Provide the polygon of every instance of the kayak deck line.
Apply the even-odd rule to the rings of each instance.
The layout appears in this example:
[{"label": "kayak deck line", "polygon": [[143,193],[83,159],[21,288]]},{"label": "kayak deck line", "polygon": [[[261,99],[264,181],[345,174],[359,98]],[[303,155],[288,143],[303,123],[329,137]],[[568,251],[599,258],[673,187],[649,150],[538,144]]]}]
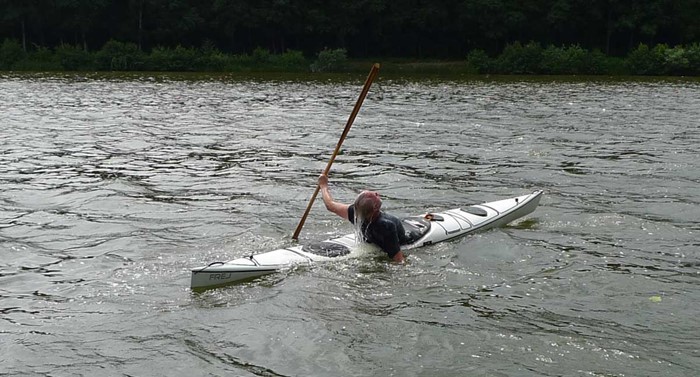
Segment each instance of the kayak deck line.
[{"label": "kayak deck line", "polygon": [[218,265],[222,265],[226,263],[224,262],[219,261],[215,262],[212,262],[206,266],[203,267],[199,269],[192,269],[193,273],[197,273],[206,269],[213,266]]},{"label": "kayak deck line", "polygon": [[[366,251],[381,251],[376,245],[357,242],[354,233],[304,246],[297,245],[261,253],[254,253],[226,262],[213,262],[208,265],[191,269],[191,289],[200,290],[224,286],[233,283],[252,279],[298,265],[310,265],[321,262],[357,257]],[[401,250],[408,250],[450,240],[503,225],[529,214],[536,209],[543,194],[541,189],[526,195],[460,208],[401,219],[411,243],[401,246]]]},{"label": "kayak deck line", "polygon": [[[486,205],[480,205],[482,206],[490,209],[496,212],[497,212],[499,211]],[[518,202],[516,197],[516,203]]]},{"label": "kayak deck line", "polygon": [[302,254],[303,253],[297,251],[292,248],[284,248],[284,250],[286,250],[290,252],[292,252],[306,258],[310,261],[312,261],[312,260],[309,256]]}]

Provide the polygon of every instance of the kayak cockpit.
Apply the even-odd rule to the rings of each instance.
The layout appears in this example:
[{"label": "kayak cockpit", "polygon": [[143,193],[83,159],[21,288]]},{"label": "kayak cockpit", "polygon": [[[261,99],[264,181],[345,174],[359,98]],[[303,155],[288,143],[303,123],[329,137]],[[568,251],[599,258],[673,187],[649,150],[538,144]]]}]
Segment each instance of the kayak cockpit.
[{"label": "kayak cockpit", "polygon": [[402,224],[404,228],[407,240],[404,244],[413,244],[424,236],[430,229],[430,221],[424,217],[417,217],[410,217],[402,219]]},{"label": "kayak cockpit", "polygon": [[324,241],[322,242],[302,246],[302,251],[308,253],[320,256],[333,258],[348,255],[351,251],[348,246],[334,242],[328,241]]}]

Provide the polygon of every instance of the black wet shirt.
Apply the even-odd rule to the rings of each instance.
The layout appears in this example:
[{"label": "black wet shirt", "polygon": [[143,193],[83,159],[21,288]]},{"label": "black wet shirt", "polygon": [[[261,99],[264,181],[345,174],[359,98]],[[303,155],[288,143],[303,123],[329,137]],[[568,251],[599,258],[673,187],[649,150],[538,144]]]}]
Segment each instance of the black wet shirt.
[{"label": "black wet shirt", "polygon": [[[400,245],[408,243],[403,225],[399,219],[395,216],[380,212],[379,218],[369,223],[362,223],[361,230],[366,242],[372,243],[378,246],[392,258],[400,251]],[[354,205],[350,205],[348,209],[348,217],[350,222],[354,224]]]}]

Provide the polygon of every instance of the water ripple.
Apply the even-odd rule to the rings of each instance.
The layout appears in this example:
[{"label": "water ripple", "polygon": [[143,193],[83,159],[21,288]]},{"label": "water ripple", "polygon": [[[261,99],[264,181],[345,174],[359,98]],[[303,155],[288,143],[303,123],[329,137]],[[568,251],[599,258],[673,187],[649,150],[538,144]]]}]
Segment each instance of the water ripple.
[{"label": "water ripple", "polygon": [[[623,375],[632,370],[651,375],[689,375],[699,360],[689,334],[697,333],[700,178],[696,150],[700,140],[700,86],[693,80],[610,81],[496,80],[470,81],[380,79],[373,88],[330,173],[335,198],[349,202],[364,187],[381,190],[388,210],[403,216],[498,199],[540,188],[547,194],[533,217],[501,229],[412,252],[406,266],[395,266],[376,254],[325,265],[299,267],[236,286],[195,294],[187,289],[191,266],[292,245],[290,237],[353,106],[360,82],[348,77],[308,80],[293,78],[257,79],[223,76],[197,79],[157,76],[0,75],[0,185],[0,346],[5,374],[161,374],[164,369],[178,374],[311,375],[551,375],[572,374]],[[348,225],[316,206],[301,235],[303,242],[348,233]]]}]

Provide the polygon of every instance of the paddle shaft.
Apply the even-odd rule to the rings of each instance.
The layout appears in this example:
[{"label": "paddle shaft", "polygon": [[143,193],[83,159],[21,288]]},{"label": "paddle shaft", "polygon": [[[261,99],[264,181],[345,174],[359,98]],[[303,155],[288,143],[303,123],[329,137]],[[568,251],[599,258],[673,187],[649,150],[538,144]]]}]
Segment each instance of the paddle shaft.
[{"label": "paddle shaft", "polygon": [[[349,118],[333,153],[323,173],[324,175],[328,174],[333,163],[340,150],[341,147],[358,113],[375,77],[377,76],[380,65],[376,62],[372,67],[359,97]],[[298,225],[291,239],[297,240],[302,228],[315,201],[320,190],[320,187],[317,183],[316,188]]]}]

